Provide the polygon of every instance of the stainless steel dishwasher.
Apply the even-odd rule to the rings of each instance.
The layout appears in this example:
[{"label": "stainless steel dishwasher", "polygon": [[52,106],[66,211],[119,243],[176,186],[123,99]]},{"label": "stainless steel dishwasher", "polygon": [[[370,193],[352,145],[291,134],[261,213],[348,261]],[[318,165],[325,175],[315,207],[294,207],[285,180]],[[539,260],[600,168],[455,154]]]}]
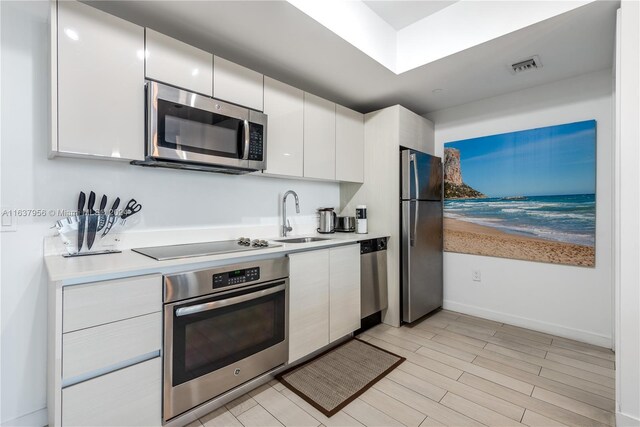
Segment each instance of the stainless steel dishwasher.
[{"label": "stainless steel dishwasher", "polygon": [[362,241],[360,242],[361,246],[361,318],[363,319],[382,310],[387,308],[388,303],[387,288],[387,238],[379,238]]}]

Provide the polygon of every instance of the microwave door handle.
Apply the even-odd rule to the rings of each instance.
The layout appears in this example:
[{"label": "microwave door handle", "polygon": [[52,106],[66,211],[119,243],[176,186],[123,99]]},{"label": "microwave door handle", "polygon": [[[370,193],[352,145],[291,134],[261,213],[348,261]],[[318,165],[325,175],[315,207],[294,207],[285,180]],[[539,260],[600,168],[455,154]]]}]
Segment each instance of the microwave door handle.
[{"label": "microwave door handle", "polygon": [[248,160],[249,159],[250,137],[250,128],[248,120],[244,120],[244,125],[243,123],[244,131],[244,142],[243,155],[242,159],[244,160]]},{"label": "microwave door handle", "polygon": [[187,316],[220,308],[252,300],[281,291],[285,289],[285,284],[249,294],[231,298],[186,307],[178,308],[174,314],[178,317]]}]

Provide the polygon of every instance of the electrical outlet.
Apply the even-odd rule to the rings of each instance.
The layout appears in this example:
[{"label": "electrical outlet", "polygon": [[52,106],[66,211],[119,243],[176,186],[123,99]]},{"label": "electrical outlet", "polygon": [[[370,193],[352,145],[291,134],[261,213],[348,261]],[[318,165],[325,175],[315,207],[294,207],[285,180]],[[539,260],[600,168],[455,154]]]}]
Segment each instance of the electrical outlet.
[{"label": "electrical outlet", "polygon": [[472,273],[472,280],[477,282],[481,282],[481,272],[478,270],[474,270]]}]

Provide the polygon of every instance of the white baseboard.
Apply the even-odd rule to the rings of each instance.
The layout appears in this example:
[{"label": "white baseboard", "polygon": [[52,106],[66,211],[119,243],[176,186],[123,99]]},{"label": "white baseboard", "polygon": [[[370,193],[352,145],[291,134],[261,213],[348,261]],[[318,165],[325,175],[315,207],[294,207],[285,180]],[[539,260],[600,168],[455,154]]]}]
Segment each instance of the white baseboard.
[{"label": "white baseboard", "polygon": [[640,425],[640,419],[636,418],[623,414],[620,412],[616,412],[616,426],[621,427],[639,427]]},{"label": "white baseboard", "polygon": [[500,312],[479,307],[448,300],[443,301],[443,308],[454,311],[504,323],[554,335],[587,343],[607,348],[612,348],[612,337],[598,334],[587,331],[567,327],[555,324]]},{"label": "white baseboard", "polygon": [[47,408],[43,408],[38,410],[14,419],[1,423],[0,427],[42,427],[48,425],[48,415]]}]

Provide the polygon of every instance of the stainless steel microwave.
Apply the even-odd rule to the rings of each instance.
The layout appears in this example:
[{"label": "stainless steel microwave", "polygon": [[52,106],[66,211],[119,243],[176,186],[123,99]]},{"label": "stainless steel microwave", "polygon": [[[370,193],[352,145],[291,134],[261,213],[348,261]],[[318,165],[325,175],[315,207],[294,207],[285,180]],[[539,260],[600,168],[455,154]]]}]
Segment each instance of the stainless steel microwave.
[{"label": "stainless steel microwave", "polygon": [[152,81],[147,81],[147,98],[146,161],[136,163],[141,165],[179,168],[238,174],[256,171],[266,168],[266,140],[267,116],[259,112]]}]

